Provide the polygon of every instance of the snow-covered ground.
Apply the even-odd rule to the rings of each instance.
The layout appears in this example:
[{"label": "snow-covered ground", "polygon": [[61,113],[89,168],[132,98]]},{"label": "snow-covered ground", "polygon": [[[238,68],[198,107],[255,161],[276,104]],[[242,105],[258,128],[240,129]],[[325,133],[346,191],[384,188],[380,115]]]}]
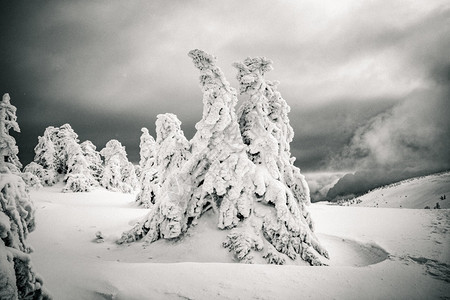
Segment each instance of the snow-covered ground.
[{"label": "snow-covered ground", "polygon": [[[307,298],[318,299],[426,299],[450,297],[450,261],[449,210],[420,210],[388,208],[345,207],[322,204],[312,204],[310,209],[319,239],[328,250],[331,257],[327,267],[314,267],[294,265],[279,266],[260,264],[250,265],[235,263],[233,257],[221,244],[228,232],[216,228],[215,216],[210,212],[201,218],[198,225],[177,241],[160,240],[150,245],[141,242],[125,245],[116,245],[115,240],[127,229],[146,214],[147,210],[134,206],[134,195],[110,192],[100,188],[90,193],[60,193],[62,185],[32,191],[31,196],[36,206],[36,229],[29,237],[29,242],[33,247],[32,261],[36,269],[44,278],[47,289],[51,291],[55,299],[303,299]],[[99,230],[105,241],[98,243],[95,236]]]},{"label": "snow-covered ground", "polygon": [[[440,208],[450,208],[450,172],[436,174],[409,179],[374,190],[358,198],[361,202],[354,205],[359,206],[382,207],[401,208],[407,208],[422,209],[427,206],[432,209],[439,203]],[[445,195],[447,197],[442,200],[441,197]]]}]

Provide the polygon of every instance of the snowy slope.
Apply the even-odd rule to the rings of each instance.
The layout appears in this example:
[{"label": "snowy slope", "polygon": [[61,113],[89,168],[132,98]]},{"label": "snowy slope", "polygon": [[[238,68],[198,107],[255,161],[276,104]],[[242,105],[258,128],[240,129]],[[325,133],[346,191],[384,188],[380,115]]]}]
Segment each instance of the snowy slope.
[{"label": "snowy slope", "polygon": [[[142,242],[125,245],[118,245],[114,243],[121,233],[146,214],[147,210],[135,206],[134,195],[109,192],[100,188],[90,193],[62,194],[60,185],[31,192],[36,206],[37,229],[30,235],[29,242],[36,249],[32,256],[34,265],[44,278],[45,284],[56,299],[296,299],[304,298],[321,299],[356,299],[365,298],[430,299],[448,296],[450,255],[449,251],[450,239],[448,234],[450,210],[418,210],[378,209],[362,207],[345,207],[317,204],[313,204],[310,209],[320,239],[331,255],[328,267],[290,266],[278,266],[261,264],[249,265],[234,263],[234,257],[220,245],[227,233],[216,228],[215,216],[211,214],[201,218],[199,224],[184,237],[176,241],[161,241],[148,245]],[[101,243],[96,243],[96,231],[101,231],[105,240]]]},{"label": "snowy slope", "polygon": [[[374,190],[364,195],[357,198],[362,202],[354,205],[359,206],[401,208],[407,208],[422,209],[427,206],[433,209],[438,202],[441,208],[450,208],[450,172],[448,172],[410,179]],[[446,199],[441,201],[440,197],[446,194]]]}]

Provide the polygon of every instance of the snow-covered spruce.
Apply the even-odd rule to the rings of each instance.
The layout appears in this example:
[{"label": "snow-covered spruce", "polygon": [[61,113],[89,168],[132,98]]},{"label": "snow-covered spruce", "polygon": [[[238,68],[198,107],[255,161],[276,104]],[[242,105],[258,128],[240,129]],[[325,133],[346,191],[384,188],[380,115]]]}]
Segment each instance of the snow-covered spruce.
[{"label": "snow-covered spruce", "polygon": [[[260,202],[275,206],[276,213],[266,214],[262,226],[264,236],[274,246],[276,250],[285,254],[293,260],[299,253],[301,258],[313,265],[321,264],[311,249],[328,258],[328,252],[321,246],[313,232],[313,223],[306,207],[310,202],[309,188],[304,177],[293,163],[295,158],[291,157],[290,146],[294,134],[288,118],[289,106],[276,89],[276,84],[264,79],[265,72],[272,70],[272,61],[262,57],[246,58],[242,63],[233,64],[238,70],[237,78],[240,84],[240,93],[249,95],[248,99],[241,106],[238,113],[241,132],[244,142],[248,147],[248,156],[255,165],[255,176],[256,196]],[[255,212],[258,213],[259,207],[255,207]]]},{"label": "snow-covered spruce", "polygon": [[[124,233],[118,243],[129,242],[143,238],[151,242],[161,238],[169,239],[179,237],[208,209],[212,207],[217,216],[217,226],[222,229],[232,229],[223,245],[232,251],[237,259],[243,262],[252,263],[251,250],[262,251],[268,263],[282,264],[287,259],[297,259],[297,254],[312,265],[321,265],[313,249],[327,257],[326,251],[319,245],[312,231],[312,224],[303,204],[309,195],[303,181],[295,183],[303,188],[301,197],[297,198],[282,176],[274,177],[268,164],[257,164],[248,158],[250,143],[244,144],[235,110],[237,99],[236,92],[229,84],[220,70],[215,64],[216,58],[200,50],[194,50],[188,53],[201,73],[200,82],[203,93],[204,106],[202,119],[196,126],[197,132],[192,141],[192,154],[179,173],[175,173],[168,177],[154,206],[148,215],[130,231]],[[266,150],[273,156],[279,155],[277,146]],[[261,132],[261,138],[266,138],[265,133]],[[285,136],[288,145],[290,140]],[[277,170],[282,172],[287,168]]]},{"label": "snow-covered spruce", "polygon": [[155,202],[161,188],[174,171],[178,172],[186,161],[191,156],[189,151],[190,145],[181,128],[181,121],[173,114],[168,113],[164,114],[158,114],[156,122],[156,141],[154,145],[154,150],[143,169],[141,177],[141,190],[137,197],[136,201],[145,207],[151,207]]},{"label": "snow-covered spruce", "polygon": [[148,129],[144,127],[141,130],[142,134],[140,138],[140,156],[139,169],[138,175],[140,186],[140,190],[136,197],[136,203],[148,209],[155,201],[154,199],[156,195],[156,189],[159,189],[159,184],[157,184],[157,169],[153,166],[155,165],[156,147],[156,143],[153,137],[149,133]]},{"label": "snow-covered spruce", "polygon": [[100,182],[103,187],[112,191],[130,193],[138,186],[138,182],[133,165],[128,161],[125,147],[117,140],[113,139],[108,142],[105,147],[99,152],[104,158],[105,164]]},{"label": "snow-covered spruce", "polygon": [[[31,248],[26,241],[27,234],[35,228],[34,217],[35,210],[26,189],[26,184],[19,176],[11,173],[0,173],[0,278],[0,299],[50,299],[50,297],[42,286],[43,282],[41,278],[34,272],[29,255]],[[2,165],[2,172],[8,172],[3,163]]]},{"label": "snow-covered spruce", "polygon": [[38,144],[34,147],[35,154],[34,161],[29,164],[24,168],[24,172],[29,172],[37,176],[40,180],[42,185],[49,186],[54,185],[57,181],[56,152],[54,144],[52,138],[53,133],[56,129],[50,125],[44,132],[43,136],[38,137]]},{"label": "snow-covered spruce", "polygon": [[17,155],[19,151],[15,139],[8,133],[11,129],[16,132],[20,132],[19,126],[17,122],[16,109],[17,108],[10,103],[10,97],[8,93],[5,93],[2,98],[2,100],[0,103],[0,158],[3,165],[7,167],[10,171],[14,173],[19,174],[22,166]]},{"label": "snow-covered spruce", "polygon": [[67,175],[63,178],[66,183],[62,191],[65,192],[87,192],[91,191],[93,186],[97,185],[97,182],[92,175],[92,171],[89,167],[89,163],[83,153],[81,146],[74,140],[67,140],[66,143],[67,162],[66,169]]},{"label": "snow-covered spruce", "polygon": [[140,179],[143,170],[152,167],[154,163],[156,150],[156,143],[154,139],[150,134],[147,128],[143,127],[141,130],[142,134],[140,138],[140,156],[139,167],[140,171],[139,174],[137,174]]},{"label": "snow-covered spruce", "polygon": [[83,155],[88,164],[88,167],[93,178],[98,182],[100,182],[101,175],[103,170],[103,166],[101,157],[99,152],[97,150],[96,152],[96,147],[91,141],[87,140],[80,144],[80,145]]}]

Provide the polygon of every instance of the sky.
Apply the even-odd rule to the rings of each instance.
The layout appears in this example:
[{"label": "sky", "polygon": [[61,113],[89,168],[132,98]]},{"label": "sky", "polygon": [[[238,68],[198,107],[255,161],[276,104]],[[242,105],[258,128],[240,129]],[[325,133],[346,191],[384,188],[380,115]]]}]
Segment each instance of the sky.
[{"label": "sky", "polygon": [[101,150],[109,139],[118,139],[126,148],[130,160],[138,162],[140,128],[147,127],[152,135],[157,114],[171,112],[180,118],[186,137],[192,137],[202,112],[202,95],[198,85],[198,74],[187,54],[190,50],[198,48],[215,55],[230,84],[237,89],[236,70],[230,65],[249,56],[265,56],[274,61],[274,69],[265,78],[281,81],[278,89],[291,107],[290,119],[295,135],[291,150],[303,172],[369,171],[417,174],[450,169],[449,147],[450,89],[450,5],[448,1],[382,1],[265,1],[181,1],[2,1],[0,9],[0,93],[10,93],[12,105],[16,105],[21,134],[13,134],[20,149],[19,157],[24,165],[32,160],[37,139],[48,125],[59,126],[68,122],[78,134],[81,141],[89,139]]}]

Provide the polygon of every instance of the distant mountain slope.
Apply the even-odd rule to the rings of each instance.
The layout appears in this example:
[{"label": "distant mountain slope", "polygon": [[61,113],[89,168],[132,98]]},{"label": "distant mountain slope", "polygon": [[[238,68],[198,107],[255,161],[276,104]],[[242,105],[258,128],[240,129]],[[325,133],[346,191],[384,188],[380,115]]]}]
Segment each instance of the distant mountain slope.
[{"label": "distant mountain slope", "polygon": [[[440,208],[450,208],[450,172],[445,172],[406,180],[376,189],[357,198],[355,206],[385,207],[398,208],[407,208],[422,209],[428,206],[432,209],[435,207],[436,203],[439,203]],[[446,194],[446,199],[442,200],[440,198]]]}]

